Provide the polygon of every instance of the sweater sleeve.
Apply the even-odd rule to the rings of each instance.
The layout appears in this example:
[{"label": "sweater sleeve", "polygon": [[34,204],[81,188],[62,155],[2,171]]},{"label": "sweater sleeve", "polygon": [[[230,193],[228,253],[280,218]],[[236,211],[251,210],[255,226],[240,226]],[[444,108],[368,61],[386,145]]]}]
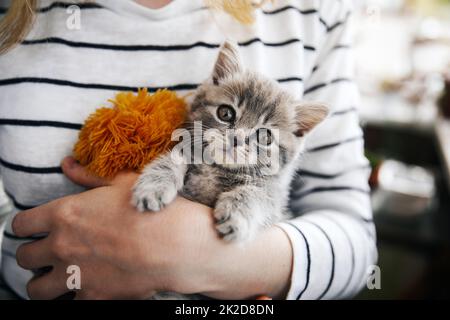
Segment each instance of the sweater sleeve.
[{"label": "sweater sleeve", "polygon": [[317,23],[321,25],[323,35],[317,45],[315,64],[311,68],[309,77],[305,80],[304,99],[325,102],[331,107],[331,115],[310,134],[297,178],[292,183],[290,206],[294,218],[280,224],[291,240],[294,256],[291,284],[287,299],[335,299],[352,297],[365,285],[370,266],[376,263],[377,255],[375,230],[372,215],[368,182],[369,164],[364,155],[364,143],[357,112],[359,102],[357,88],[353,80],[353,71],[351,45],[350,18],[351,6],[344,0],[339,1],[325,1],[319,12]]}]

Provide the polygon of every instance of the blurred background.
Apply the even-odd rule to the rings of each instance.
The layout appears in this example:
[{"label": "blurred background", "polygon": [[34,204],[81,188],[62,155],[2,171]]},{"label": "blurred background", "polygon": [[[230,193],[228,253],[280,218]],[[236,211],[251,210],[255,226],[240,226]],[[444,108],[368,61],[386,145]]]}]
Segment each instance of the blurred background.
[{"label": "blurred background", "polygon": [[356,298],[363,299],[419,299],[450,298],[450,0],[357,0],[357,10],[355,22],[355,45],[357,78],[362,94],[360,114],[366,140],[366,154],[372,165],[371,187],[375,221],[378,235],[379,265],[381,272],[381,289],[365,290]]}]

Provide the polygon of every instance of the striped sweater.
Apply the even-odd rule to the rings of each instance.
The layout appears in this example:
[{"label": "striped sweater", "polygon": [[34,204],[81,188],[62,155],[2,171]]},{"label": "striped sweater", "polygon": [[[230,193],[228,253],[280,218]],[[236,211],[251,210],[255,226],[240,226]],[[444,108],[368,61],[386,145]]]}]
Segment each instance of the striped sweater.
[{"label": "striped sweater", "polygon": [[[350,297],[358,292],[366,282],[368,267],[376,262],[377,255],[376,244],[367,180],[369,168],[363,153],[363,138],[357,115],[358,93],[353,79],[350,21],[351,4],[345,0],[278,0],[257,10],[255,25],[242,26],[227,15],[207,9],[201,0],[176,0],[165,7],[153,10],[141,6],[130,0],[101,0],[79,4],[75,11],[67,2],[40,0],[35,25],[22,43],[0,58],[0,168],[5,190],[13,202],[16,212],[40,205],[57,198],[83,191],[63,176],[60,166],[61,159],[70,154],[82,124],[88,115],[120,91],[136,91],[140,87],[148,87],[150,91],[166,87],[184,94],[192,90],[209,76],[218,52],[219,45],[227,38],[235,40],[239,45],[243,62],[247,68],[256,70],[276,80],[296,98],[326,102],[332,108],[330,116],[309,138],[298,175],[292,184],[290,207],[295,218],[280,224],[291,240],[294,255],[292,277],[287,299],[330,299]],[[31,275],[16,264],[15,251],[20,244],[34,239],[20,239],[11,231],[12,214],[7,220],[2,241],[2,274],[7,284],[22,297],[26,297],[25,286]],[[7,1],[0,0],[0,16],[6,12]]]}]

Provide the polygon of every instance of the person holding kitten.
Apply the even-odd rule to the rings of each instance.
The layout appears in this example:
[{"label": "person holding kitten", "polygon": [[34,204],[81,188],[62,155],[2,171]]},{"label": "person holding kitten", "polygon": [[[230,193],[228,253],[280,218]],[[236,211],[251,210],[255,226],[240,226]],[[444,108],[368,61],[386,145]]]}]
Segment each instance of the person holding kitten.
[{"label": "person holding kitten", "polygon": [[[279,0],[254,4],[250,1],[210,0],[116,0],[70,3],[47,0],[0,0],[0,163],[4,186],[15,207],[2,232],[1,272],[4,283],[1,290],[13,292],[21,298],[54,299],[73,291],[76,299],[149,299],[165,291],[186,295],[197,294],[218,299],[250,299],[263,295],[276,299],[335,299],[352,297],[362,288],[377,258],[376,239],[369,198],[368,163],[363,154],[363,139],[357,116],[358,94],[353,80],[350,17],[352,1],[310,0]],[[183,94],[195,91],[190,116],[208,127],[223,129],[242,126],[253,130],[257,148],[278,147],[282,179],[275,175],[262,174],[266,161],[253,169],[219,165],[217,159],[207,166],[175,165],[162,157],[149,164],[141,176],[133,172],[123,172],[111,181],[93,177],[69,156],[77,137],[80,123],[115,92],[134,90],[139,87],[169,88]],[[78,266],[82,276],[81,288],[67,288],[67,266]],[[78,30],[67,23],[68,16],[77,10],[80,18]],[[220,44],[230,38],[239,45]]]}]

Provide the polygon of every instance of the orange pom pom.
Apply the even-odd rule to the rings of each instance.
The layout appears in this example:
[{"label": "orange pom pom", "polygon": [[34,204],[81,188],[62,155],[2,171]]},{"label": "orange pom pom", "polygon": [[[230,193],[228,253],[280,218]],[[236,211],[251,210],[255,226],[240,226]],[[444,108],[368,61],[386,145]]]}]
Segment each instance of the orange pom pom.
[{"label": "orange pom pom", "polygon": [[113,108],[100,108],[88,117],[79,135],[79,139],[74,148],[74,155],[76,160],[94,174],[100,177],[109,178],[113,177],[120,171],[130,169],[138,172],[148,163],[159,155],[169,150],[173,145],[171,138],[172,132],[184,123],[187,112],[186,103],[173,92],[166,90],[159,90],[153,94],[148,94],[147,89],[140,89],[137,94],[129,93],[118,93],[115,100],[111,100]]}]

